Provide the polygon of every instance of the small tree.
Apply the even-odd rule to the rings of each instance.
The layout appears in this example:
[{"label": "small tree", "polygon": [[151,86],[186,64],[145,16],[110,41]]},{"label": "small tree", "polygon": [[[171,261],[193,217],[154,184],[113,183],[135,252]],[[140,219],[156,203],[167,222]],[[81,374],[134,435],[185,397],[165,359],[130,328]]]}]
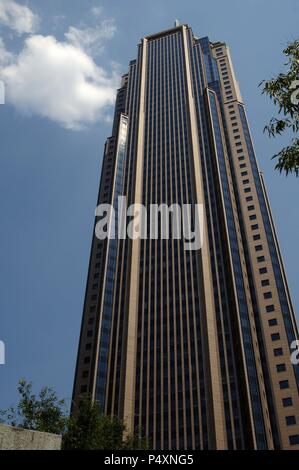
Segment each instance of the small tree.
[{"label": "small tree", "polygon": [[[278,108],[279,118],[273,117],[268,125],[263,129],[268,133],[271,138],[281,134],[288,129],[295,134],[299,132],[299,39],[291,43],[283,51],[287,59],[286,65],[288,69],[287,73],[281,73],[276,77],[268,81],[262,81],[260,85],[264,87],[262,93],[266,93]],[[298,177],[299,173],[299,140],[297,136],[292,140],[290,145],[284,148],[277,154],[272,157],[278,159],[275,168],[282,172],[283,170],[286,174],[294,172]]]},{"label": "small tree", "polygon": [[89,397],[85,397],[79,403],[75,415],[71,417],[68,424],[68,428],[63,440],[63,445],[64,449],[72,449],[93,450],[97,449],[114,450],[120,450],[122,446],[122,439],[124,428],[121,422],[115,419],[112,419],[102,415],[99,404],[96,402],[92,403]]},{"label": "small tree", "polygon": [[28,382],[24,379],[21,379],[18,384],[18,391],[21,397],[19,403],[16,408],[12,407],[6,410],[0,410],[0,421],[12,426],[27,429],[58,434],[64,434],[67,420],[65,412],[65,400],[59,400],[55,392],[50,387],[43,387],[37,397],[32,391],[32,382]]},{"label": "small tree", "polygon": [[66,450],[76,449],[89,450],[139,450],[148,449],[145,438],[141,437],[140,432],[133,436],[129,435],[125,437],[126,431],[126,427],[123,421],[117,417],[112,417],[103,415],[98,402],[92,402],[90,397],[84,397],[79,403],[75,415],[70,418],[67,431],[63,439],[63,448]]},{"label": "small tree", "polygon": [[134,434],[128,435],[124,441],[123,446],[123,450],[150,450],[149,442],[147,438],[144,436],[141,428],[138,428],[135,432]]}]

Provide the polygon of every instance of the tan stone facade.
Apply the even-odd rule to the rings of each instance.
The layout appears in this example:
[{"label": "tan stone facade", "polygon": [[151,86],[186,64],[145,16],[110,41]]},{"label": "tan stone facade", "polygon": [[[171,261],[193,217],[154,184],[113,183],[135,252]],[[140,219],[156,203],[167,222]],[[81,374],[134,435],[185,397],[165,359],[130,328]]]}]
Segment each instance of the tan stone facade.
[{"label": "tan stone facade", "polygon": [[[287,336],[272,262],[271,255],[258,194],[243,127],[238,107],[244,106],[234,72],[229,49],[225,44],[216,44],[212,49],[219,68],[224,107],[233,164],[240,201],[240,207],[242,212],[250,266],[252,270],[256,295],[258,320],[261,326],[261,333],[264,343],[266,361],[264,365],[269,374],[270,386],[272,390],[279,437],[282,447],[287,449],[299,446],[290,446],[289,437],[290,433],[299,434],[299,398],[295,375],[290,359],[290,344]],[[278,256],[279,267],[282,274],[282,280],[287,296],[288,308],[290,312],[289,317],[295,332],[297,330],[295,317],[292,304],[289,295],[285,274],[266,193],[263,177],[259,172],[262,189],[270,222],[270,226],[273,233],[275,246]],[[295,416],[297,425],[287,426],[285,418],[290,415]],[[285,408],[282,401],[285,397],[291,397],[293,405]],[[289,388],[281,390],[279,386],[279,381],[289,380]],[[283,354],[275,358],[274,349],[282,348]],[[280,364],[286,364],[284,372],[278,372],[276,366]],[[274,334],[279,334],[279,339],[274,342],[270,337]],[[277,324],[270,326],[269,320],[277,320]],[[258,256],[262,256],[266,259],[261,263]],[[267,272],[260,273],[261,265]],[[249,219],[252,215],[257,216],[253,221]],[[267,313],[267,309],[270,305],[272,311]],[[257,229],[253,230],[252,225],[258,225]],[[257,252],[256,247],[262,248]]]},{"label": "tan stone facade", "polygon": [[224,43],[211,43],[207,38],[197,39],[187,25],[177,25],[172,29],[144,38],[138,48],[138,58],[132,62],[118,91],[112,135],[106,143],[98,202],[117,205],[117,196],[126,195],[129,203],[141,203],[148,209],[151,204],[202,204],[204,208],[204,241],[201,250],[185,251],[184,240],[100,240],[93,239],[74,391],[74,402],[87,393],[100,402],[105,413],[118,415],[126,420],[129,431],[140,429],[148,436],[154,449],[252,449],[297,448],[299,408],[295,369],[290,362],[290,342],[299,337],[263,179],[258,170],[244,106],[233,70],[229,50]]}]

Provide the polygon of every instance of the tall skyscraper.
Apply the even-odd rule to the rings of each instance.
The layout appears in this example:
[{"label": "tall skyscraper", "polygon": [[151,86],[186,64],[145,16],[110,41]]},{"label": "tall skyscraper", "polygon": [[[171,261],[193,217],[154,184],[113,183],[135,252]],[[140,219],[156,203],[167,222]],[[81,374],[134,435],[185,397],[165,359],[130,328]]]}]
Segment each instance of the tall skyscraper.
[{"label": "tall skyscraper", "polygon": [[183,239],[119,238],[102,239],[93,238],[74,390],[74,400],[87,393],[100,402],[104,412],[125,418],[130,431],[141,428],[155,449],[299,449],[299,369],[291,360],[292,344],[299,335],[263,177],[258,168],[243,101],[234,73],[229,49],[223,42],[211,43],[208,38],[197,38],[189,26],[176,23],[175,27],[144,38],[139,45],[137,59],[131,62],[117,95],[112,135],[106,141],[98,202],[112,204],[119,216],[118,196],[126,196],[128,204],[142,204],[148,209],[151,204],[202,204],[204,211],[203,227],[204,233],[201,250],[186,250]]}]

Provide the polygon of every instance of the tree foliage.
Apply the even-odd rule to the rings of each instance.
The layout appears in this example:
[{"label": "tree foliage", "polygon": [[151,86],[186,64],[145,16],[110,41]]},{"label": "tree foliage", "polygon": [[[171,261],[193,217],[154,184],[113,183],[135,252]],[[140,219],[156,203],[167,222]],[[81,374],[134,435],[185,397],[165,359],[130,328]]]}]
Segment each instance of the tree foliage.
[{"label": "tree foliage", "polygon": [[20,379],[17,389],[20,395],[20,400],[16,408],[11,406],[9,409],[0,411],[0,421],[12,426],[32,430],[57,434],[63,434],[65,431],[67,420],[65,409],[65,400],[59,400],[55,392],[50,387],[43,387],[37,396],[32,391],[32,382],[28,382],[24,379]]},{"label": "tree foliage", "polygon": [[[288,130],[296,135],[299,130],[299,39],[288,45],[283,52],[287,59],[286,65],[287,69],[287,73],[281,73],[276,77],[268,81],[264,81],[259,85],[263,87],[262,93],[267,94],[278,109],[278,117],[273,117],[265,128],[271,138]],[[281,172],[285,171],[286,175],[293,172],[298,176],[299,174],[299,141],[298,137],[294,137],[289,146],[285,147],[277,154],[272,157],[277,160],[275,168]]]},{"label": "tree foliage", "polygon": [[68,429],[63,440],[64,449],[68,450],[72,449],[95,450],[144,450],[148,449],[147,441],[139,432],[133,435],[128,435],[124,422],[117,417],[112,417],[103,415],[97,402],[91,402],[90,398],[86,397],[79,402],[78,408],[70,419]]},{"label": "tree foliage", "polygon": [[63,435],[63,449],[68,450],[76,449],[85,450],[148,450],[148,445],[140,430],[131,436],[127,431],[124,421],[116,417],[110,417],[103,414],[98,403],[93,403],[89,397],[82,398],[78,404],[74,404],[75,412],[72,416],[68,416],[65,400],[59,400],[55,392],[50,387],[43,387],[38,395],[34,394],[32,383],[22,379],[19,383],[17,389],[20,395],[20,399],[17,407],[12,407],[6,410],[0,410],[0,422],[20,428]]}]

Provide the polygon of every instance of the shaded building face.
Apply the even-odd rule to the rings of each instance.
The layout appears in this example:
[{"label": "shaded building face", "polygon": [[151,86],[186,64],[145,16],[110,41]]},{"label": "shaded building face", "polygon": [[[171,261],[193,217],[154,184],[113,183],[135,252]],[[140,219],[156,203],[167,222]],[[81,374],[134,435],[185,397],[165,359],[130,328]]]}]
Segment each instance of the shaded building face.
[{"label": "shaded building face", "polygon": [[[245,449],[299,448],[298,367],[290,361],[291,345],[299,336],[262,175],[258,169],[244,105],[234,73],[229,50],[224,43],[211,43],[208,38],[197,39],[187,25],[179,25],[172,29],[144,38],[139,46],[137,59],[131,62],[117,95],[112,136],[106,141],[98,203],[114,206],[116,236],[100,240],[95,234],[92,246],[74,389],[74,402],[87,393],[100,402],[104,412],[124,418],[130,431],[141,429],[155,449]],[[184,237],[174,237],[171,228],[168,239],[161,236],[162,214],[157,237],[152,238],[150,224],[146,224],[146,236],[133,239],[120,234],[120,218],[119,196],[125,196],[128,205],[141,204],[149,213],[153,205],[201,205],[203,209],[203,240],[199,249],[186,249]],[[195,226],[195,211],[190,214],[190,225]]]}]

